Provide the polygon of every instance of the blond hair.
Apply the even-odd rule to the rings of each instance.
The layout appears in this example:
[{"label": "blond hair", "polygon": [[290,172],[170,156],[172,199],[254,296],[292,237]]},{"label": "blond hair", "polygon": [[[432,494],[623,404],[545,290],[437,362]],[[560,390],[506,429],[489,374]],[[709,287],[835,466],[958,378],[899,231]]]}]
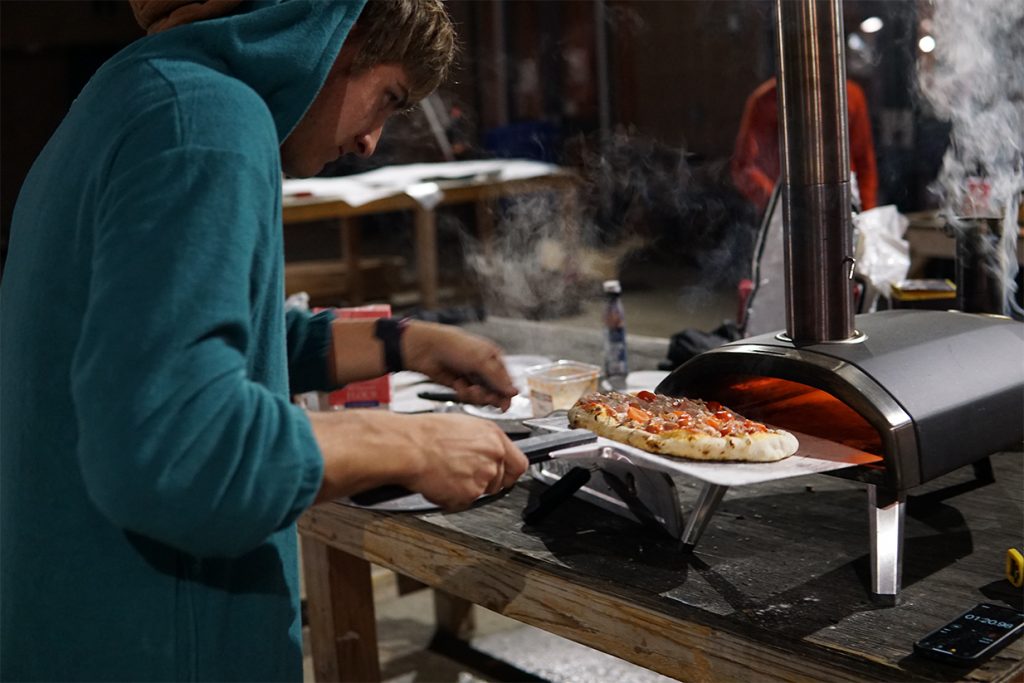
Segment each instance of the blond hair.
[{"label": "blond hair", "polygon": [[359,46],[352,65],[353,73],[362,72],[380,64],[395,63],[403,67],[409,79],[409,104],[419,101],[434,91],[446,78],[456,52],[454,28],[441,0],[368,0],[352,31],[352,37]]}]

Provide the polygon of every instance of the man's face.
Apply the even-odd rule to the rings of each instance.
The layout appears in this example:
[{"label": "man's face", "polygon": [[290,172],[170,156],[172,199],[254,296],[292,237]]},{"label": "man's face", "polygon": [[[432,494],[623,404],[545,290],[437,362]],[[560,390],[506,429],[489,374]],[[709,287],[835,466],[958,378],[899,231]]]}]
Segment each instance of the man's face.
[{"label": "man's face", "polygon": [[293,177],[308,177],[316,174],[327,164],[349,152],[367,158],[374,152],[384,124],[390,115],[407,106],[409,89],[407,77],[403,68],[396,64],[382,64],[353,76],[350,72],[352,49],[347,47],[342,51],[331,70],[323,87],[306,113],[281,146],[282,167],[286,174]]}]

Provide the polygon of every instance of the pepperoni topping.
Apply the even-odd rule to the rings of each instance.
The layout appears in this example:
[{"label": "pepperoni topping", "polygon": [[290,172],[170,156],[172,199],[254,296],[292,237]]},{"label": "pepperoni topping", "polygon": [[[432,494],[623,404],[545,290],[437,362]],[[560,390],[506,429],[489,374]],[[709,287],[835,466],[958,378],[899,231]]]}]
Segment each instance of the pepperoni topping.
[{"label": "pepperoni topping", "polygon": [[652,416],[650,413],[640,408],[630,405],[627,409],[627,416],[629,419],[639,423],[644,423],[650,420]]},{"label": "pepperoni topping", "polygon": [[744,418],[715,401],[705,401],[657,395],[649,391],[641,391],[633,395],[613,391],[605,393],[595,393],[583,397],[575,404],[578,408],[595,415],[605,415],[629,426],[654,434],[684,430],[714,436],[734,436],[754,434],[769,431],[768,427],[761,423]]},{"label": "pepperoni topping", "polygon": [[673,413],[676,417],[676,421],[681,428],[687,428],[692,425],[694,420],[693,416],[688,413],[680,411],[675,411]]}]

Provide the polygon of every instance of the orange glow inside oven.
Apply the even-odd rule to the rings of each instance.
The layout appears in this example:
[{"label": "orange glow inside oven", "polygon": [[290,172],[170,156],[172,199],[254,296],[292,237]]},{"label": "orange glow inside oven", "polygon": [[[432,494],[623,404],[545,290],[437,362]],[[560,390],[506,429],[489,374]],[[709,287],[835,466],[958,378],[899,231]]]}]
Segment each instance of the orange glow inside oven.
[{"label": "orange glow inside oven", "polygon": [[746,417],[777,427],[802,432],[880,456],[885,454],[880,434],[867,420],[845,403],[827,392],[804,384],[777,378],[742,376],[716,385],[713,392],[717,400]]}]

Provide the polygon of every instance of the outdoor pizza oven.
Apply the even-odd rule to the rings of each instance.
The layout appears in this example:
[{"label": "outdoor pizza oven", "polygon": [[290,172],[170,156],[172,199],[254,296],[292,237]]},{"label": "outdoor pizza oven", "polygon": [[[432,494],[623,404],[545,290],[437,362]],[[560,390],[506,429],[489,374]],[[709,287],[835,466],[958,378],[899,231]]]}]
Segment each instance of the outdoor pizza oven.
[{"label": "outdoor pizza oven", "polygon": [[1002,317],[946,311],[903,310],[854,316],[852,277],[854,268],[843,24],[840,0],[777,0],[775,10],[786,281],[786,331],[747,339],[702,354],[674,371],[657,389],[663,393],[714,398],[748,416],[857,447],[884,458],[876,481],[892,491],[902,491],[1024,441],[1024,325]]},{"label": "outdoor pizza oven", "polygon": [[[976,464],[976,472],[991,478],[987,455],[1021,446],[1024,435],[1024,325],[1004,317],[951,311],[900,310],[853,316],[854,259],[842,8],[839,0],[775,0],[786,299],[786,330],[746,339],[703,353],[675,370],[656,388],[659,393],[715,399],[747,416],[881,456],[881,461],[840,472],[867,481],[872,563],[872,593],[895,600],[900,588],[905,491],[964,465]],[[684,541],[695,543],[725,488],[708,486],[684,533]]]},{"label": "outdoor pizza oven", "polygon": [[883,457],[882,464],[858,476],[893,491],[903,491],[1000,451],[1019,447],[1024,437],[1024,325],[1002,317],[946,311],[899,310],[856,316],[856,328],[860,335],[855,342],[795,344],[783,335],[767,334],[732,343],[701,354],[677,369],[658,386],[658,393],[714,399],[751,418],[847,445]]},{"label": "outdoor pizza oven", "polygon": [[[1024,324],[996,315],[953,311],[897,310],[854,316],[853,306],[854,259],[842,17],[840,0],[775,0],[786,291],[786,330],[736,341],[698,355],[675,370],[656,387],[657,393],[716,400],[747,417],[800,433],[812,447],[845,449],[858,454],[857,464],[831,473],[866,482],[873,595],[884,601],[894,601],[900,592],[906,490],[971,463],[982,478],[992,477],[987,455],[1021,446],[1024,437]],[[693,550],[733,479],[706,476],[694,508],[682,514],[670,476],[650,476],[627,463],[604,461],[605,483],[580,477],[580,495],[597,505],[642,521],[653,521],[681,540],[682,547]],[[551,485],[569,478],[568,465],[557,463],[536,469],[535,476]]]}]

